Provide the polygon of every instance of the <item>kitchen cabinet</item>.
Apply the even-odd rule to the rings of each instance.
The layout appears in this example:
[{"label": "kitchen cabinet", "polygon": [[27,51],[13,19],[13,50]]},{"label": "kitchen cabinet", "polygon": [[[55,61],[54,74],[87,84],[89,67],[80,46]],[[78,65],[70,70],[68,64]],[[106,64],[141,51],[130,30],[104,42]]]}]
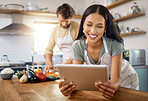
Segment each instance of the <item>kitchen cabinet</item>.
[{"label": "kitchen cabinet", "polygon": [[138,73],[139,81],[139,90],[142,91],[148,92],[148,67],[144,66],[136,66],[134,67],[137,73]]},{"label": "kitchen cabinet", "polygon": [[[116,21],[120,22],[123,21],[134,18],[141,16],[144,16],[146,14],[144,13],[138,13],[136,14],[132,14],[118,18],[119,19],[114,19],[113,21],[115,22]],[[125,3],[132,1],[133,0],[120,0],[116,2],[111,4],[112,5],[105,6],[109,9],[111,9],[117,6],[119,6]],[[137,32],[125,33],[119,35],[122,37],[136,34],[144,34],[147,32],[143,31],[135,31]]]},{"label": "kitchen cabinet", "polygon": [[[21,14],[29,15],[40,16],[47,16],[56,17],[56,13],[49,12],[45,12],[33,11],[29,11],[19,10],[5,9],[0,9],[0,13],[7,14],[14,14],[12,13]],[[74,15],[73,19],[74,18],[77,19],[81,19],[82,16],[80,15]]]}]

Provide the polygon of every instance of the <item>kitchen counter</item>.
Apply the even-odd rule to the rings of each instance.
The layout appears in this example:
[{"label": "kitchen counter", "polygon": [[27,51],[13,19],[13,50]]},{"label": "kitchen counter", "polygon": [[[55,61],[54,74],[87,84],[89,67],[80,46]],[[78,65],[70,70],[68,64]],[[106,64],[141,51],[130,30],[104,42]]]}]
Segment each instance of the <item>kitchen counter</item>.
[{"label": "kitchen counter", "polygon": [[81,100],[86,101],[94,100],[109,101],[148,101],[148,92],[144,92],[130,89],[124,88],[121,87],[116,93],[114,97],[110,100],[108,100],[103,97],[98,93],[100,92],[94,91],[75,91],[73,95],[72,93],[72,96],[68,98],[69,97],[64,97],[61,93],[58,87],[58,81],[52,81],[36,83],[20,83],[18,78],[13,77],[13,79],[9,80],[4,80],[0,79],[0,100],[3,101],[83,101]]},{"label": "kitchen counter", "polygon": [[[0,71],[4,69],[5,68],[10,68],[14,70],[16,74],[17,71],[26,71],[26,65],[15,65],[13,66],[0,66]],[[45,67],[45,65],[39,65],[39,69],[40,67],[41,69]],[[34,65],[35,70],[37,67],[37,65]],[[29,65],[30,68],[32,68],[32,65]]]}]

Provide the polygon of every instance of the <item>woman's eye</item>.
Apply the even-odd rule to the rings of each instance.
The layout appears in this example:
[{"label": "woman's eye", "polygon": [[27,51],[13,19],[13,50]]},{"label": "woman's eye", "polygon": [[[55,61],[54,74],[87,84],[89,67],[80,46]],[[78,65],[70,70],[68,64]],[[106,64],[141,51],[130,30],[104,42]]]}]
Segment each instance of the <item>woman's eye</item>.
[{"label": "woman's eye", "polygon": [[99,28],[103,28],[103,26],[96,26]]},{"label": "woman's eye", "polygon": [[91,24],[87,24],[87,26],[93,26]]}]

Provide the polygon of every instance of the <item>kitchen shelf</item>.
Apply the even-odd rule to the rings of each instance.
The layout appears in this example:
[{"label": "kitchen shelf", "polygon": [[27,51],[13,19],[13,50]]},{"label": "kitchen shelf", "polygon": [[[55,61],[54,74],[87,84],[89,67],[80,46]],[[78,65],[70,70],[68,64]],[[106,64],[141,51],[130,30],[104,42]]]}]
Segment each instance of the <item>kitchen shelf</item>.
[{"label": "kitchen shelf", "polygon": [[[45,12],[33,11],[29,11],[19,10],[5,9],[0,9],[0,13],[9,14],[14,14],[12,13],[21,14],[31,15],[40,16],[47,16],[56,17],[56,13],[49,12]],[[80,19],[83,17],[80,15],[74,15],[73,19],[74,18],[76,19]]]},{"label": "kitchen shelf", "polygon": [[120,0],[118,1],[113,3],[107,6],[105,6],[109,9],[111,9],[117,6],[124,4],[124,3],[132,1],[133,0]]},{"label": "kitchen shelf", "polygon": [[115,19],[112,21],[116,22],[114,21],[122,21],[133,18],[140,16],[142,16],[146,14],[144,13],[139,13],[135,14],[132,14],[118,18],[119,19]]},{"label": "kitchen shelf", "polygon": [[139,34],[146,34],[146,32],[144,31],[138,31],[129,33],[120,34],[121,37],[132,35]]}]

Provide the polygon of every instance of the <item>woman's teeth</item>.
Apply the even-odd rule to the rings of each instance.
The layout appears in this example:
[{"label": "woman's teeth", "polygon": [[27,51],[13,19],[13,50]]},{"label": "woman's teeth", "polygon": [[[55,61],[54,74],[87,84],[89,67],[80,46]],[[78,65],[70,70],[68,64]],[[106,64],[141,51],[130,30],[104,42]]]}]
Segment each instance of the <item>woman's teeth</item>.
[{"label": "woman's teeth", "polygon": [[88,35],[92,38],[98,37],[97,36],[97,35]]}]

